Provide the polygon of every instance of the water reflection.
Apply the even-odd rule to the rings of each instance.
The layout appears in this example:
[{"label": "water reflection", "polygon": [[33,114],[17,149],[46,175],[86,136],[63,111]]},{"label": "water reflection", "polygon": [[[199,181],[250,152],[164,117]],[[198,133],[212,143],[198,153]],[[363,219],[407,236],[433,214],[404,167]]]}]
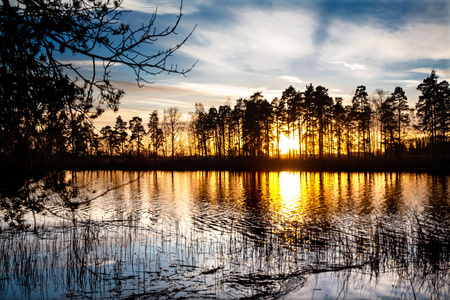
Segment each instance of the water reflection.
[{"label": "water reflection", "polygon": [[40,233],[13,230],[2,224],[0,235],[0,272],[0,294],[7,298],[18,295],[22,298],[74,297],[155,298],[244,298],[249,297],[294,299],[303,297],[310,298],[315,294],[336,298],[443,298],[450,297],[450,220],[449,177],[423,174],[282,172],[254,173],[207,172],[123,172],[97,171],[65,174],[81,188],[76,196],[76,209],[62,206],[56,195],[43,205],[42,213],[27,214],[28,222],[37,222]]}]

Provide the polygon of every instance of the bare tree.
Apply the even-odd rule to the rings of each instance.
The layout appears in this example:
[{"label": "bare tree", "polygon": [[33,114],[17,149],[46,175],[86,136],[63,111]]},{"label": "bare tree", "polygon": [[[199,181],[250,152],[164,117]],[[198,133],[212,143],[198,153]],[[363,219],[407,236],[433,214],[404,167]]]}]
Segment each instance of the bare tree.
[{"label": "bare tree", "polygon": [[177,146],[177,139],[181,130],[181,124],[180,120],[181,118],[181,114],[176,107],[170,107],[167,111],[167,126],[171,149],[171,156],[173,160]]},{"label": "bare tree", "polygon": [[[146,51],[145,46],[154,46],[161,39],[175,35],[182,16],[182,5],[173,25],[157,28],[155,11],[146,24],[133,28],[123,22],[121,17],[128,12],[121,9],[122,0],[103,0],[99,1],[79,0],[70,1],[58,0],[37,0],[33,1],[23,0],[2,0],[1,15],[5,21],[1,23],[2,40],[8,41],[1,46],[12,49],[17,48],[26,53],[29,61],[28,67],[41,68],[57,77],[63,74],[74,74],[83,81],[87,93],[80,108],[86,110],[92,107],[95,93],[96,100],[116,110],[123,91],[114,87],[110,80],[111,67],[116,64],[126,65],[134,71],[138,83],[147,82],[146,75],[156,75],[162,72],[185,74],[191,70],[192,66],[185,69],[179,69],[177,65],[168,64],[168,60],[186,41],[191,35],[192,31],[178,43],[161,51]],[[66,52],[71,52],[76,58],[91,61],[91,72],[88,76],[75,63],[59,58]],[[14,38],[16,34],[21,34],[21,38]],[[1,58],[14,59],[5,55]],[[98,106],[97,114],[102,111]],[[98,71],[98,65],[102,70]]]},{"label": "bare tree", "polygon": [[[0,146],[0,152],[10,156],[18,157],[32,168],[37,164],[37,159],[55,159],[66,153],[67,144],[74,144],[75,137],[72,133],[78,134],[79,130],[66,130],[68,134],[61,134],[61,128],[78,128],[79,124],[98,116],[108,107],[116,111],[124,92],[112,84],[111,72],[114,65],[124,66],[133,72],[139,85],[148,81],[148,75],[156,75],[162,72],[184,74],[190,71],[193,65],[183,68],[170,63],[171,57],[186,41],[192,33],[180,37],[178,43],[167,40],[176,35],[182,15],[182,9],[175,17],[171,26],[158,26],[155,13],[149,16],[148,22],[136,27],[127,25],[123,18],[128,12],[121,8],[122,0],[31,0],[2,0],[0,8]],[[46,139],[39,128],[45,128],[49,136],[61,135],[64,139]],[[53,155],[56,149],[61,149],[61,155]],[[53,164],[41,163],[47,167]]]}]

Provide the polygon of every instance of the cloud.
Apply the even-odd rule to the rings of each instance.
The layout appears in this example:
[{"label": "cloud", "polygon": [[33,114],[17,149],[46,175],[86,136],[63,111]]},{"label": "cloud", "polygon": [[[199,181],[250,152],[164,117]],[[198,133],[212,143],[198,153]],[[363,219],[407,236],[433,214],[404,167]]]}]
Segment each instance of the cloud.
[{"label": "cloud", "polygon": [[281,90],[276,90],[270,89],[264,86],[256,86],[254,87],[248,86],[227,85],[221,84],[199,83],[183,83],[178,86],[182,89],[191,91],[196,94],[205,95],[212,99],[216,99],[221,102],[228,98],[235,100],[235,99],[248,97],[258,91],[261,91],[265,97],[269,100],[281,94]]},{"label": "cloud", "polygon": [[[193,108],[195,102],[202,102],[205,107],[223,105],[228,97],[233,101],[241,97],[248,97],[256,91],[261,91],[268,100],[279,97],[288,83],[303,86],[310,82],[328,87],[331,96],[341,96],[345,99],[350,99],[357,85],[366,85],[369,91],[379,87],[391,91],[397,84],[408,87],[408,98],[415,100],[417,81],[430,73],[433,66],[442,80],[450,77],[450,72],[448,68],[450,39],[448,18],[436,17],[437,11],[430,11],[428,2],[420,1],[414,5],[414,12],[407,8],[413,4],[406,1],[392,5],[385,1],[376,1],[369,3],[328,0],[315,3],[283,1],[275,3],[267,1],[229,1],[185,0],[183,7],[183,25],[179,29],[182,37],[184,28],[192,29],[192,24],[199,24],[194,34],[175,56],[181,66],[183,59],[199,62],[187,78],[159,76],[156,81],[167,85],[155,84],[143,89],[128,86],[121,108],[132,111],[134,105],[145,111],[152,107],[160,109],[178,105],[184,113]],[[160,20],[173,20],[173,14],[179,14],[179,0],[125,0],[124,7],[151,14],[157,6],[158,13],[163,15]],[[448,12],[439,11],[448,17]],[[129,77],[121,76],[125,81]]]},{"label": "cloud", "polygon": [[[169,0],[124,0],[122,7],[127,10],[137,11],[151,14],[157,12],[158,15],[171,14],[176,15],[180,13],[180,8],[181,2],[177,1]],[[185,2],[182,8],[183,14],[192,13],[196,12],[196,5],[194,5],[196,1],[190,0],[188,6]]]},{"label": "cloud", "polygon": [[363,25],[354,23],[350,21],[334,21],[329,30],[329,38],[324,44],[321,53],[322,60],[340,62],[355,61],[356,65],[374,64],[379,65],[384,63],[403,62],[421,59],[447,59],[449,54],[450,37],[448,28],[448,24],[436,24],[410,23],[395,30],[391,30],[376,23]]},{"label": "cloud", "polygon": [[[71,64],[73,67],[78,68],[86,68],[93,69],[91,68],[95,65],[97,68],[98,66],[102,67],[107,65],[108,64],[103,61],[99,60],[95,60],[94,62],[91,60],[60,60],[59,62],[63,64]],[[110,63],[109,66],[121,66],[124,64],[115,62],[114,63]]]},{"label": "cloud", "polygon": [[234,100],[242,97],[245,98],[250,96],[257,91],[261,91],[266,99],[269,101],[276,97],[280,97],[281,91],[268,88],[264,86],[252,87],[219,84],[197,83],[184,82],[174,85],[150,84],[139,87],[134,83],[119,81],[114,81],[113,84],[117,87],[125,90],[126,94],[121,101],[119,111],[115,112],[108,110],[103,113],[99,118],[94,121],[96,127],[100,128],[106,125],[113,125],[117,116],[121,115],[124,120],[129,120],[135,116],[141,117],[144,121],[148,120],[148,114],[156,109],[160,113],[169,107],[177,107],[184,114],[193,111],[196,102],[204,103],[206,107],[224,105],[230,98],[234,106]]},{"label": "cloud", "polygon": [[[450,69],[433,69],[435,70],[437,75],[441,78],[443,78],[447,80],[450,78]],[[430,75],[432,69],[428,68],[415,68],[410,70],[409,71],[409,72],[425,74]]]},{"label": "cloud", "polygon": [[352,64],[341,61],[338,61],[334,62],[329,62],[332,64],[340,64],[347,68],[351,69],[352,70],[366,70],[367,68],[367,66],[362,64],[352,63]]},{"label": "cloud", "polygon": [[292,76],[282,76],[279,78],[285,80],[290,83],[304,84],[308,84],[310,82],[304,81],[296,77]]},{"label": "cloud", "polygon": [[287,69],[293,60],[313,54],[314,50],[311,36],[315,22],[312,16],[302,11],[293,11],[253,9],[237,10],[227,23],[209,24],[205,26],[199,25],[190,43],[180,50],[206,63],[214,70],[220,72],[249,72],[253,73]]},{"label": "cloud", "polygon": [[391,83],[391,84],[396,86],[400,86],[411,89],[416,89],[418,85],[422,82],[421,80],[403,79],[396,79],[394,80],[385,80],[385,82]]}]

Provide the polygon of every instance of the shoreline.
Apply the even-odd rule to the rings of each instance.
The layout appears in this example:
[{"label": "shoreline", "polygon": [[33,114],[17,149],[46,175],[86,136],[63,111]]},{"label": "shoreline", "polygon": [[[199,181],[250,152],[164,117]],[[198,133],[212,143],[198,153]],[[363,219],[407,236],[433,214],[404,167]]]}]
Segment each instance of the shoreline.
[{"label": "shoreline", "polygon": [[118,159],[114,161],[107,159],[92,161],[69,160],[61,164],[62,169],[79,170],[111,170],[144,171],[158,170],[165,171],[229,171],[248,172],[291,171],[334,172],[400,172],[435,173],[450,174],[450,160],[440,160],[434,161],[427,158],[406,158],[401,160],[372,158],[373,159],[355,158],[343,158],[339,159],[335,158],[321,159],[291,159],[238,157],[221,159],[213,158],[209,159],[187,158],[162,158],[155,160],[147,158],[141,159],[128,159],[124,160]]},{"label": "shoreline", "polygon": [[68,158],[52,164],[51,168],[42,164],[35,165],[32,173],[26,160],[17,161],[11,160],[0,160],[0,168],[5,176],[41,174],[49,170],[67,170],[80,171],[85,170],[150,171],[220,171],[243,172],[266,172],[297,171],[320,172],[405,172],[439,174],[450,174],[450,159],[442,160],[434,160],[427,158],[408,157],[401,160],[380,158],[325,158],[321,160],[312,158],[306,159],[299,159],[256,157],[232,157],[220,159],[213,157],[207,159],[190,157],[168,158],[136,158],[81,157],[77,158]]}]

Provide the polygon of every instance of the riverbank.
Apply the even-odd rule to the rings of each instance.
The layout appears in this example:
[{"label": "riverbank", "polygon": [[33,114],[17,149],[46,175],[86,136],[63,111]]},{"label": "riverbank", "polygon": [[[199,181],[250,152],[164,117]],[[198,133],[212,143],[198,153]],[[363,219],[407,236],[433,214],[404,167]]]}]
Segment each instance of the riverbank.
[{"label": "riverbank", "polygon": [[[348,158],[302,159],[242,157],[233,157],[220,159],[213,157],[207,159],[187,157],[175,158],[143,158],[139,159],[132,157],[125,158],[93,157],[79,157],[77,158],[67,158],[51,165],[35,165],[33,173],[45,173],[47,169],[58,170],[129,170],[144,171],[153,170],[176,171],[233,171],[242,172],[247,171],[251,172],[260,171],[306,171],[329,172],[418,172],[450,174],[450,159],[442,160],[435,160],[425,157],[407,157],[400,160],[395,159],[373,158],[369,159],[359,158]],[[0,168],[5,176],[23,175],[30,172],[29,164],[23,161],[3,160],[0,163]]]},{"label": "riverbank", "polygon": [[450,160],[442,160],[438,161],[425,158],[406,158],[401,160],[389,159],[380,159],[376,158],[370,159],[355,158],[333,159],[288,159],[266,158],[236,157],[232,158],[220,159],[214,158],[206,159],[184,158],[160,158],[156,160],[152,159],[120,159],[112,160],[104,158],[93,161],[85,160],[68,160],[59,166],[63,169],[84,170],[145,170],[188,171],[202,170],[221,171],[317,171],[340,172],[418,172],[441,173],[450,173]]}]

